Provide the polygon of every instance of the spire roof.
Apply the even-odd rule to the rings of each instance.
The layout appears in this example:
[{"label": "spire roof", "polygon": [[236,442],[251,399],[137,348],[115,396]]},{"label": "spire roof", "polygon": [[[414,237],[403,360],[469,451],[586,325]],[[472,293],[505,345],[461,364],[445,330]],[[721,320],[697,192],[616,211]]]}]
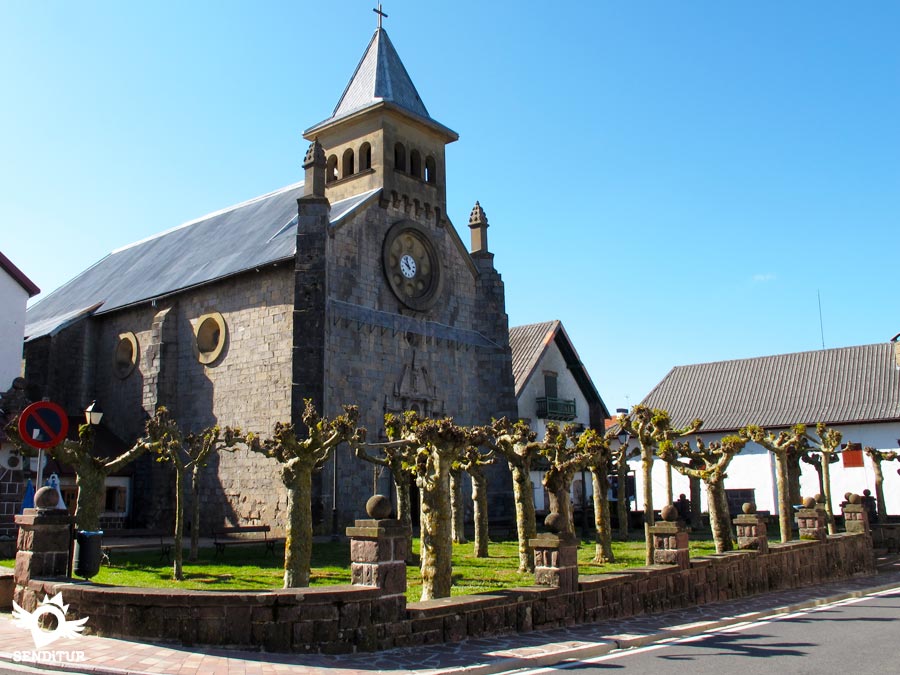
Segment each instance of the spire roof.
[{"label": "spire roof", "polygon": [[305,135],[353,114],[382,103],[391,104],[411,115],[450,134],[454,140],[458,137],[456,133],[435,121],[428,112],[396,50],[384,29],[379,26],[370,41],[364,54],[333,112],[332,116],[307,130]]}]

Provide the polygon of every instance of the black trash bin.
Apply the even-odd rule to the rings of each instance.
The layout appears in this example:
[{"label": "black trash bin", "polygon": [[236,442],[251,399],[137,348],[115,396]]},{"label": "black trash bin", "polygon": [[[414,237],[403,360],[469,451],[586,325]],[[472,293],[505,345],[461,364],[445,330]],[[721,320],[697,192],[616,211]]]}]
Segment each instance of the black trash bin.
[{"label": "black trash bin", "polygon": [[73,568],[74,575],[88,580],[99,572],[102,556],[102,531],[77,531],[75,537]]}]

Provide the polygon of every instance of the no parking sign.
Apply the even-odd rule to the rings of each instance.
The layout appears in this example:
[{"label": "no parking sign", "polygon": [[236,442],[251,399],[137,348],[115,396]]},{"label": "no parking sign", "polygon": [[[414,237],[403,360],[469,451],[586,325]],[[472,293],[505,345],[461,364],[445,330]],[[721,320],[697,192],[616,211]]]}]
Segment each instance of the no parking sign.
[{"label": "no parking sign", "polygon": [[69,426],[67,413],[58,404],[48,401],[41,401],[29,405],[20,415],[18,429],[22,441],[34,448],[45,449],[56,446],[66,438]]}]

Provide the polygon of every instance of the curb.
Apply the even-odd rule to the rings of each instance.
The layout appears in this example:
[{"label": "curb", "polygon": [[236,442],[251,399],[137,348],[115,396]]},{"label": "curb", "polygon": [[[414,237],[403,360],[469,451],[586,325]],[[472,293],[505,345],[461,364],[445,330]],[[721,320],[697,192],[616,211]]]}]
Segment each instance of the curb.
[{"label": "curb", "polygon": [[510,657],[494,663],[478,664],[463,668],[458,667],[428,670],[426,675],[448,675],[452,673],[464,673],[468,675],[488,675],[515,670],[549,667],[569,661],[576,661],[603,656],[613,651],[631,649],[668,640],[691,636],[714,630],[811,609],[834,603],[900,588],[900,578],[893,582],[851,591],[847,591],[769,609],[678,626],[643,635],[627,636],[611,636],[588,645],[578,646],[554,643],[562,648],[554,652],[533,656]]}]

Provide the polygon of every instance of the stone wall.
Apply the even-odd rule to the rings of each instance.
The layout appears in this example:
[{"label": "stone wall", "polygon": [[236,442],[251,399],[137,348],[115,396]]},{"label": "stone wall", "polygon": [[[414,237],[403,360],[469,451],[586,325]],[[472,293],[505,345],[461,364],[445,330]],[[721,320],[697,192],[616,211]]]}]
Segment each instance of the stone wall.
[{"label": "stone wall", "polygon": [[109,587],[31,580],[16,600],[27,608],[46,594],[62,593],[74,617],[88,616],[87,632],[109,636],[174,640],[187,645],[205,644],[263,648],[268,651],[323,652],[370,651],[537,630],[683,608],[778,590],[808,586],[875,572],[871,540],[864,534],[839,534],[820,541],[802,541],[772,545],[767,554],[741,551],[692,559],[687,569],[665,565],[634,568],[615,573],[580,577],[574,592],[538,586],[408,604],[399,596],[374,587],[339,586],[252,593],[222,593]]},{"label": "stone wall", "polygon": [[870,525],[873,544],[876,549],[883,549],[890,553],[900,553],[900,523],[878,523]]}]

